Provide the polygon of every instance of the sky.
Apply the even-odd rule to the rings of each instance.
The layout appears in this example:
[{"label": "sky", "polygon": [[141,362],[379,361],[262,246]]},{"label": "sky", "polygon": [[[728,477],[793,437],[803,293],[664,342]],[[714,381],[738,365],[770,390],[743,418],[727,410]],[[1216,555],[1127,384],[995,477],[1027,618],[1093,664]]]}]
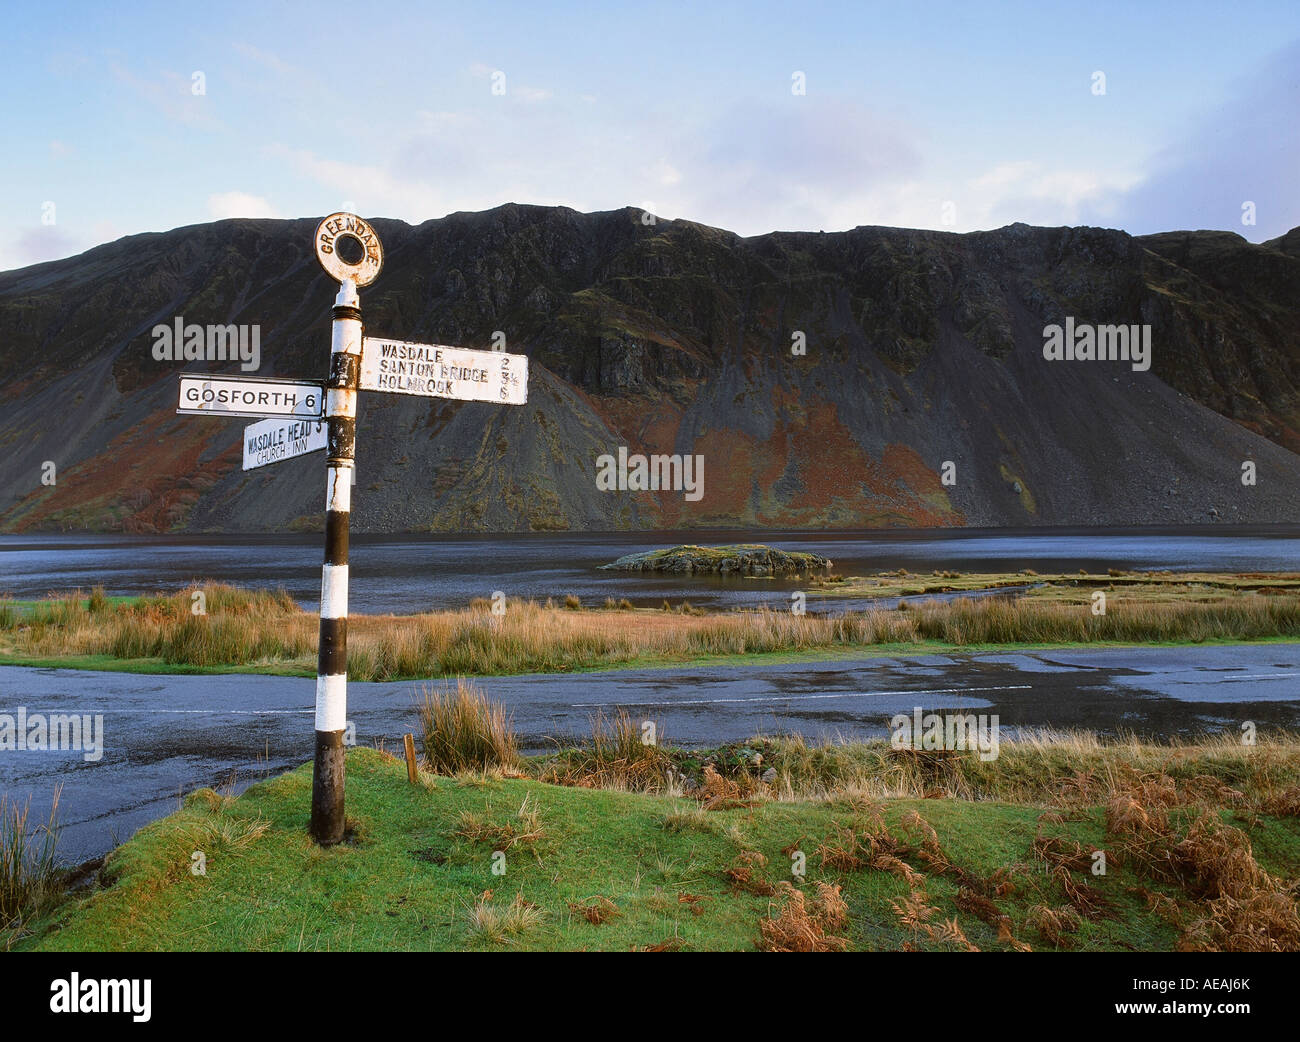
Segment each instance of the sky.
[{"label": "sky", "polygon": [[316,217],[338,210],[416,222],[512,202],[601,210],[630,206],[753,235],[775,230],[842,230],[865,224],[966,231],[1012,224],[1093,224],[1140,233],[1188,228],[1226,229],[1260,242],[1300,224],[1300,3],[1286,2],[879,3],[532,3],[122,2],[49,3],[8,13],[0,92],[7,118],[0,212],[0,270],[71,255],[126,235],[233,217]]}]

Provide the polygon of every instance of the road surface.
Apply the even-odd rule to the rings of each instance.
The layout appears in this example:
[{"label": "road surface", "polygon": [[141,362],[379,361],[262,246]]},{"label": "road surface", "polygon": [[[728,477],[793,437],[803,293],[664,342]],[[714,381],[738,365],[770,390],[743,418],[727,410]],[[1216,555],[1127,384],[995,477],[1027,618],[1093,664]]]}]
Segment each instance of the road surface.
[{"label": "road surface", "polygon": [[[625,706],[636,720],[654,719],[661,741],[679,745],[714,745],[763,733],[797,732],[813,739],[882,736],[894,713],[954,708],[998,715],[1004,741],[1018,728],[1052,727],[1165,736],[1236,730],[1248,719],[1260,727],[1300,727],[1300,643],[1244,646],[1073,650],[1026,653],[876,658],[783,665],[658,669],[477,679],[475,683],[509,710],[523,750],[540,751],[569,736],[587,734],[595,712]],[[102,714],[104,735],[103,757],[91,763],[73,751],[0,751],[0,793],[22,801],[31,795],[33,816],[45,814],[54,785],[62,783],[60,854],[65,861],[80,861],[103,853],[147,822],[174,810],[183,794],[203,785],[242,787],[310,759],[313,740],[314,679],[242,675],[172,676],[0,667],[0,714]],[[416,706],[422,683],[350,684],[348,713],[359,743],[400,751],[402,733],[417,730]]]}]

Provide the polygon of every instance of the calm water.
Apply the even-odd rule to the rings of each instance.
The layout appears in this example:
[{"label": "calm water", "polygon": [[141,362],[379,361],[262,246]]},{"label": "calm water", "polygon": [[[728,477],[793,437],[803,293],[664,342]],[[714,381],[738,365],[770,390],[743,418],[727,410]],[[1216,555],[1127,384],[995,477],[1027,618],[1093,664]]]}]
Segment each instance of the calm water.
[{"label": "calm water", "polygon": [[[900,531],[896,532],[713,532],[354,537],[351,553],[351,609],[360,612],[407,612],[463,605],[500,589],[511,597],[560,598],[571,592],[594,606],[610,595],[641,605],[657,605],[665,598],[714,608],[764,605],[786,607],[797,580],[722,579],[699,577],[656,577],[598,570],[598,566],[628,553],[685,543],[763,542],[784,548],[814,551],[831,559],[840,574],[865,574],[902,568],[927,574],[933,570],[1066,572],[1107,568],[1248,571],[1300,571],[1300,526],[1249,528],[1218,526],[1209,529]],[[100,584],[112,595],[176,590],[195,580],[218,580],[251,587],[283,587],[308,610],[318,606],[322,536],[198,536],[0,535],[0,591],[21,599]],[[854,606],[837,600],[836,610]]]}]

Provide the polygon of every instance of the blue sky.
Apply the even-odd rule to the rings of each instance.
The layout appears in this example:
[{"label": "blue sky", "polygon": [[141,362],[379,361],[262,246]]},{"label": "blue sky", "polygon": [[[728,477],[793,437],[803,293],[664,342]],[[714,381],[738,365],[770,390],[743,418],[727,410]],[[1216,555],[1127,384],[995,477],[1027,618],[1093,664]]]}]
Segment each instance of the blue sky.
[{"label": "blue sky", "polygon": [[[1223,228],[1260,242],[1300,223],[1300,5],[1293,2],[1008,3],[504,4],[484,3],[172,3],[32,3],[7,19],[8,44],[0,84],[9,135],[0,205],[0,270],[68,255],[121,236],[234,216],[312,217],[342,208],[415,222],[513,201],[597,210],[632,205],[749,234],[876,224],[966,231],[1012,223],[1106,225],[1141,233],[1178,228]],[[1254,203],[1256,224],[1241,223],[1245,203]],[[794,94],[795,73],[803,73],[807,92]]]}]

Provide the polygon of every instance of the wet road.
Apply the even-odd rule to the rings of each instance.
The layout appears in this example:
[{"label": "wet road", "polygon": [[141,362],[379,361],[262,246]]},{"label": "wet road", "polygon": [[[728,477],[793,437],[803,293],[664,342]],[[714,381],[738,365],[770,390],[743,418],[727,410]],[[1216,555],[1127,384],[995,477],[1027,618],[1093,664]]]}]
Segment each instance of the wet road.
[{"label": "wet road", "polygon": [[[537,751],[571,735],[586,734],[595,712],[625,706],[635,719],[655,719],[661,741],[682,745],[711,745],[766,733],[797,732],[813,739],[883,736],[894,713],[958,709],[998,715],[1004,739],[1018,728],[1053,727],[1164,736],[1220,732],[1252,720],[1259,728],[1300,726],[1300,643],[1261,646],[1116,649],[858,659],[771,666],[655,670],[477,679],[486,694],[507,706],[523,749]],[[155,676],[0,666],[0,734],[5,713],[103,715],[103,755],[92,762],[78,751],[0,751],[0,794],[32,801],[33,815],[45,814],[54,785],[61,782],[62,859],[76,862],[102,853],[144,824],[175,809],[182,794],[205,784],[238,789],[311,757],[314,679],[252,676]],[[358,743],[400,749],[401,735],[417,728],[415,707],[422,684],[350,684],[350,716]]]}]

